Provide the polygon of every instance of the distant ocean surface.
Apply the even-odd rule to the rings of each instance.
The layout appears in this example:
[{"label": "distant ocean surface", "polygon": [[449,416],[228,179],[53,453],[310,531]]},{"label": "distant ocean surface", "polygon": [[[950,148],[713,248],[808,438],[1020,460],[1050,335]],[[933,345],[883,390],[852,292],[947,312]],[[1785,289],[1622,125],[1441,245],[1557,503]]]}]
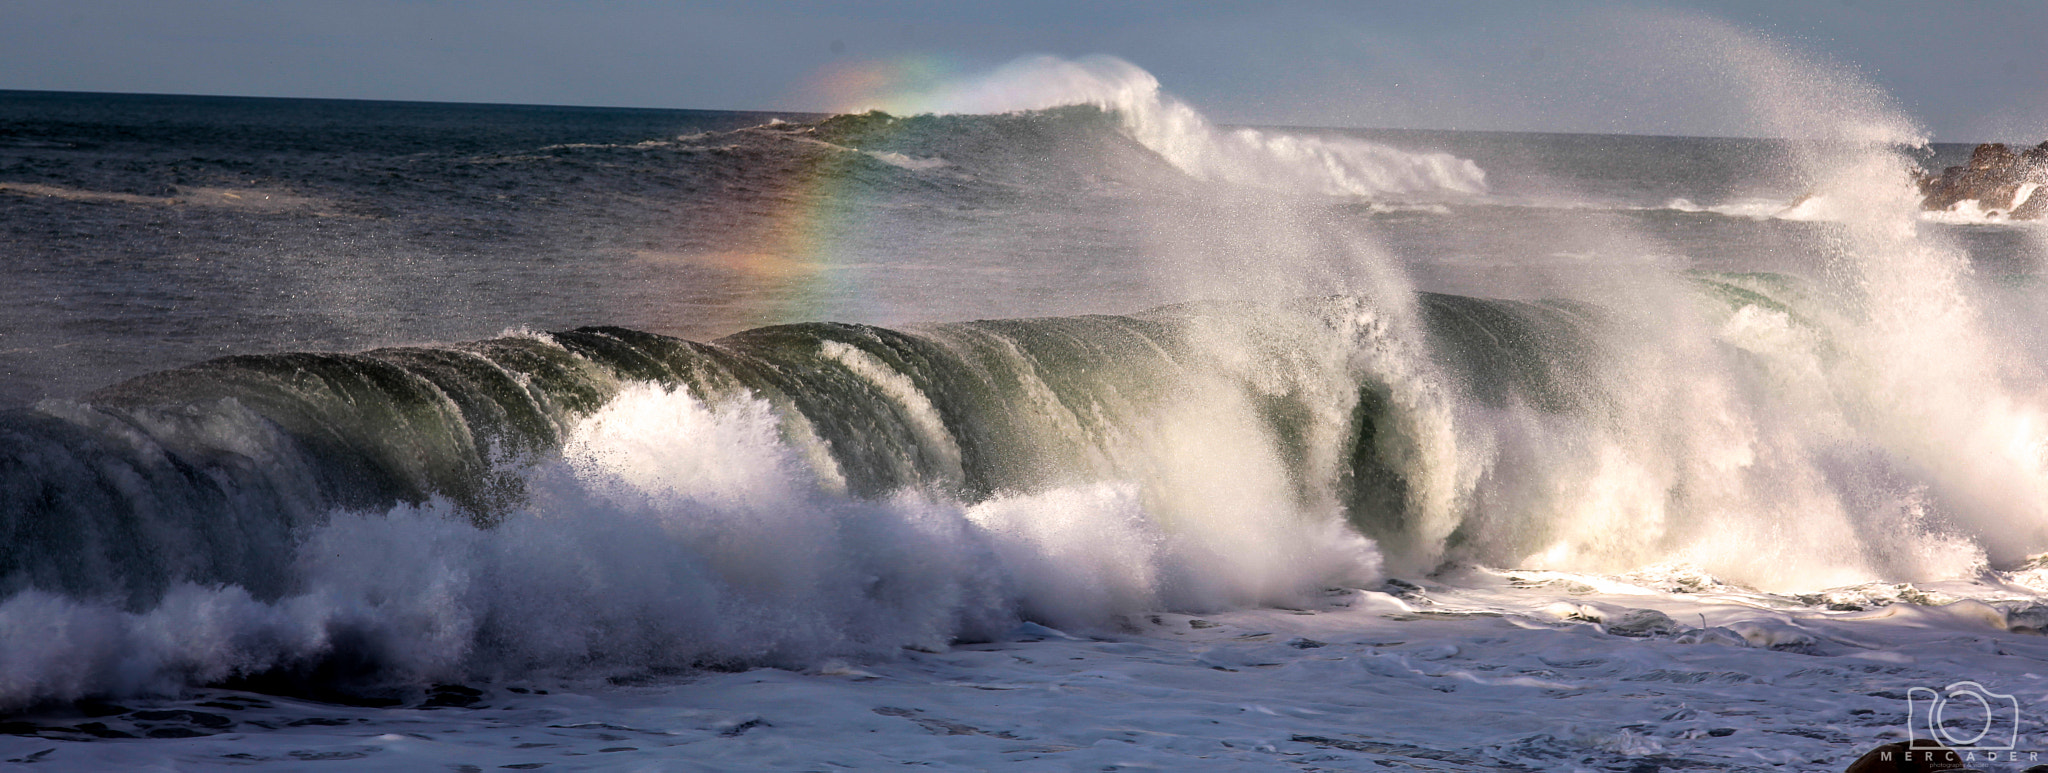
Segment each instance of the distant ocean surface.
[{"label": "distant ocean surface", "polygon": [[[891,116],[0,92],[0,693],[0,758],[72,765],[340,761],[376,766],[661,763],[789,769],[814,765],[1339,767],[1431,759],[1444,770],[1832,765],[1899,734],[1916,715],[1888,694],[1970,678],[2038,702],[2036,632],[2048,618],[2048,322],[2039,227],[1980,212],[1921,212],[1910,174],[1963,162],[1971,148],[1893,138],[1790,140],[1219,126],[1114,59],[1038,63],[1072,91],[971,112]],[[1146,731],[1121,737],[1131,700],[1158,702]],[[2020,714],[2011,729],[2047,749],[2038,713]]]},{"label": "distant ocean surface", "polygon": [[[1157,286],[1152,241],[1180,227],[1162,222],[1158,197],[1201,193],[1153,190],[1171,170],[1100,116],[935,120],[861,137],[877,153],[928,151],[947,164],[922,170],[812,142],[793,130],[736,132],[777,121],[817,121],[821,115],[19,92],[0,93],[0,184],[7,184],[0,346],[0,403],[75,396],[125,378],[227,354],[340,350],[485,338],[513,328],[548,330],[603,323],[699,339],[771,323],[822,320],[893,323],[1131,311],[1188,297]],[[1686,211],[1692,206],[1749,207],[1761,218],[1805,192],[1769,142],[1688,138],[1351,130],[1323,132],[1473,160],[1484,173],[1484,196],[1433,197],[1428,181],[1392,183],[1422,202],[1410,211],[1377,211],[1361,202],[1332,202],[1427,287],[1528,297],[1551,289],[1498,276],[1532,264],[1562,269],[1604,256],[1596,235],[1611,223],[1654,240],[1620,259],[1668,258],[1687,269],[1794,268],[1813,259],[1783,254],[1812,226]],[[1976,257],[2007,272],[2024,238],[2008,233],[1969,234]],[[1935,146],[1935,169],[1967,157],[1968,146]]]}]

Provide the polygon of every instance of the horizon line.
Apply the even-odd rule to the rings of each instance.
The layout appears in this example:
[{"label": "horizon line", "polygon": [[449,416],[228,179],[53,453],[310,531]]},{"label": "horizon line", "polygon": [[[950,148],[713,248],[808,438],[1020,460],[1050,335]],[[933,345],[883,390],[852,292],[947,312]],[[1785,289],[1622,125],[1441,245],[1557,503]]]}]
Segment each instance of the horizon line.
[{"label": "horizon line", "polygon": [[[256,101],[346,102],[395,105],[420,105],[501,108],[535,108],[577,110],[759,114],[771,117],[788,116],[810,118],[825,118],[856,113],[795,109],[731,108],[701,108],[441,100],[344,97],[106,91],[89,90],[0,88],[0,95],[26,94],[79,96],[245,100]],[[1346,131],[1487,134],[1524,134],[1570,136],[1609,136],[1678,139],[1789,141],[1784,138],[1741,135],[1677,134],[1541,129],[1468,129],[1452,127],[1340,126],[1251,122],[1233,123],[1217,122],[1218,126],[1313,131]],[[2028,145],[2007,140],[1929,140],[1930,145],[1976,145],[1994,143]],[[933,114],[919,113],[901,117]]]}]

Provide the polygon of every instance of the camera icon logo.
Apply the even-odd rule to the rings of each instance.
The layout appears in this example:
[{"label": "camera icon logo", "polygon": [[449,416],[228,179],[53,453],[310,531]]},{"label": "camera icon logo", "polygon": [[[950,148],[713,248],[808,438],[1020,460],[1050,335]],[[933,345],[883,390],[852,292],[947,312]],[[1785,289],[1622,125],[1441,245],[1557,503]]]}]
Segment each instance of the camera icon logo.
[{"label": "camera icon logo", "polygon": [[2018,744],[2019,706],[2015,696],[1992,692],[1975,681],[1958,681],[1940,691],[1920,686],[1906,691],[1909,705],[1908,734],[1910,749],[1935,749],[1944,745],[1951,750],[2010,751]]}]

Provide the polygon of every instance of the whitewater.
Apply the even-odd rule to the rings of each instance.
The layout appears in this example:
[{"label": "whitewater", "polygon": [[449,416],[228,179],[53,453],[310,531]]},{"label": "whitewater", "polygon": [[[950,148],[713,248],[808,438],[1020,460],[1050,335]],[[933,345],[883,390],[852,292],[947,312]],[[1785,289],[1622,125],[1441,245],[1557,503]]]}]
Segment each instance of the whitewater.
[{"label": "whitewater", "polygon": [[1040,58],[831,116],[0,94],[0,212],[10,224],[0,366],[0,761],[65,770],[234,767],[424,769],[1013,769],[1838,770],[1876,744],[1935,736],[1986,769],[2024,769],[2047,751],[2048,415],[2037,227],[1971,209],[1923,213],[1913,174],[1957,159],[1854,75],[1732,30],[1711,27],[1719,77],[1748,98],[1760,140],[1298,129],[1219,126],[1125,60]]}]

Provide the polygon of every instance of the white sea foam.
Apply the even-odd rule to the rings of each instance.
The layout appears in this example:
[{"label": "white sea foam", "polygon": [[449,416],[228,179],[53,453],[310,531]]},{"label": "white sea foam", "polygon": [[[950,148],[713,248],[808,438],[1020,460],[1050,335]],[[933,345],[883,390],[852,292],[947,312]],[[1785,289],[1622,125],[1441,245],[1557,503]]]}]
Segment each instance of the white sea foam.
[{"label": "white sea foam", "polygon": [[1348,137],[1244,128],[1226,129],[1216,126],[1190,106],[1162,92],[1159,82],[1149,73],[1119,58],[1098,56],[1072,60],[1036,56],[1013,62],[986,76],[885,103],[883,108],[900,113],[998,113],[1092,104],[1117,115],[1127,133],[1187,173],[1198,178],[1301,192],[1366,196],[1421,193],[1478,193],[1486,191],[1485,174],[1474,162],[1442,153],[1415,153]]},{"label": "white sea foam", "polygon": [[[763,401],[709,404],[684,392],[633,386],[575,428],[557,460],[527,472],[528,502],[489,528],[480,528],[442,502],[376,514],[338,513],[303,536],[288,595],[260,600],[238,587],[177,586],[155,607],[138,612],[31,591],[0,602],[0,706],[94,694],[175,693],[181,686],[339,658],[363,657],[383,668],[380,679],[405,683],[547,673],[569,678],[716,663],[811,665],[832,657],[873,657],[1001,634],[1022,613],[1062,625],[1103,627],[1124,616],[1164,607],[1204,609],[1306,599],[1323,586],[1371,581],[1374,554],[1337,519],[1302,520],[1282,511],[1284,494],[1242,486],[1285,486],[1279,468],[1246,472],[1202,428],[1203,421],[1241,421],[1215,410],[1162,424],[1163,441],[1213,460],[1211,467],[1168,466],[1172,481],[1093,484],[1004,497],[970,506],[912,491],[870,502],[842,494],[835,469],[817,467],[790,425]],[[894,373],[841,351],[886,388]],[[908,409],[919,405],[907,382],[895,385]]]},{"label": "white sea foam", "polygon": [[[1018,627],[1008,641],[908,652],[886,661],[694,675],[687,683],[620,687],[542,679],[483,685],[483,704],[471,710],[361,709],[209,689],[178,700],[128,701],[159,720],[127,714],[93,720],[118,731],[209,729],[175,719],[182,710],[236,724],[218,735],[109,743],[0,735],[0,761],[39,756],[37,769],[87,770],[304,764],[410,769],[592,764],[711,770],[782,770],[832,766],[1068,769],[1142,765],[1162,769],[1262,770],[1304,764],[1336,769],[1632,768],[1679,759],[1690,765],[1838,770],[1871,747],[1929,729],[1906,695],[1969,680],[2020,703],[2021,765],[2034,763],[2040,685],[2033,664],[2048,656],[2048,639],[2010,632],[2039,619],[2037,600],[1980,583],[1945,586],[1963,596],[2010,598],[1935,606],[1896,599],[1831,611],[1716,584],[1676,570],[1666,577],[1475,571],[1391,593],[1351,590],[1331,593],[1307,610],[1147,615],[1120,631],[1085,636],[1037,625]],[[60,715],[25,718],[50,727],[79,723]],[[1107,502],[1121,496],[1104,489],[1080,498]],[[1980,725],[1958,726],[1951,733],[1965,738]]]},{"label": "white sea foam", "polygon": [[[1445,383],[1444,352],[1418,348],[1420,321],[1397,301],[1406,287],[1396,263],[1369,246],[1370,236],[1274,217],[1233,219],[1226,208],[1208,230],[1225,231],[1255,221],[1251,237],[1213,236],[1235,260],[1170,259],[1165,273],[1197,284],[1197,293],[1267,300],[1334,287],[1375,299],[1385,332],[1362,347],[1358,370],[1383,380],[1396,407],[1373,452],[1400,472],[1404,482],[1403,544],[1385,558],[1402,569],[1431,566],[1448,556],[1509,565],[1617,572],[1671,560],[1690,561],[1742,582],[1780,589],[1964,576],[2034,540],[1994,536],[1960,519],[1985,517],[1987,502],[1955,484],[1995,467],[2010,485],[2043,478],[2023,461],[1938,465],[1931,471],[1903,461],[1930,452],[1907,426],[1930,427],[1900,400],[1895,344],[1870,336],[1868,321],[1814,304],[1826,333],[1817,339],[1776,309],[1738,304],[1722,312],[1699,312],[1689,284],[1648,264],[1621,293],[1594,295],[1616,314],[1612,327],[1586,327],[1592,354],[1554,376],[1598,415],[1484,405]],[[1978,340],[1963,287],[1941,279],[1954,254],[1911,227],[1913,212],[1897,147],[1918,141],[1919,133],[1856,77],[1802,58],[1775,44],[1714,26],[1695,57],[1745,84],[1757,120],[1796,138],[1788,157],[1812,193],[1791,201],[1750,198],[1705,205],[1674,199],[1664,209],[1813,222],[1849,236],[1830,241],[1844,266],[1924,264],[1919,273],[1944,301],[1896,297],[1954,323],[1909,337],[1921,342]],[[1419,157],[1316,138],[1218,129],[1189,107],[1162,95],[1151,76],[1121,60],[1038,58],[929,94],[910,104],[943,112],[993,112],[1085,103],[1113,110],[1131,135],[1195,176],[1300,190],[1310,178],[1326,192],[1482,190],[1483,177],[1414,172]],[[1980,414],[1982,406],[2000,406],[1998,379],[1973,364],[1935,380],[1948,382],[1954,426],[2029,426]],[[1226,373],[1235,357],[1272,345],[1237,329],[1200,345]],[[1205,498],[1201,460],[1162,443],[1159,466],[1197,471],[1164,477]],[[1611,230],[1591,236],[1622,251],[1656,252],[1633,233]],[[1963,347],[1939,357],[1988,362]],[[1229,423],[1209,420],[1204,430],[1224,433]]]},{"label": "white sea foam", "polygon": [[1921,221],[1955,225],[2012,225],[2031,226],[2044,222],[2040,220],[2012,219],[2010,212],[2017,209],[2039,193],[2039,184],[2027,183],[2020,186],[2010,207],[2006,209],[1985,209],[1980,201],[1966,198],[1943,210],[1924,211],[1919,214]]},{"label": "white sea foam", "polygon": [[1730,216],[1761,220],[1766,219],[1777,219],[1797,221],[1816,221],[1829,219],[1828,204],[1824,196],[1814,195],[1791,200],[1760,198],[1742,198],[1709,205],[1699,205],[1683,199],[1674,200],[1665,208],[1689,212],[1708,212]]},{"label": "white sea foam", "polygon": [[[527,498],[486,529],[443,501],[332,517],[303,531],[281,596],[184,583],[144,611],[28,590],[0,602],[0,705],[101,693],[162,694],[248,672],[369,659],[400,683],[542,681],[583,695],[496,697],[497,713],[431,718],[459,741],[409,732],[416,713],[370,715],[371,728],[173,742],[178,754],[363,755],[405,763],[529,765],[546,753],[598,754],[629,732],[654,761],[771,769],[830,764],[1049,765],[1351,765],[1418,759],[1470,767],[1607,768],[1679,754],[1734,766],[1829,764],[1900,731],[1891,692],[1974,677],[2018,693],[2043,647],[2010,632],[2040,629],[2039,566],[2007,576],[1990,571],[2048,547],[2048,408],[2027,358],[1989,333],[1962,254],[1925,228],[1895,144],[1913,133],[1854,83],[1796,78],[1814,65],[1708,28],[1782,132],[1821,140],[1796,156],[1812,194],[1798,201],[1669,202],[1663,209],[1809,221],[1833,285],[1806,291],[1751,277],[1684,279],[1658,265],[1589,291],[1604,307],[1554,331],[1498,326],[1534,309],[1492,303],[1471,319],[1478,354],[1555,354],[1488,374],[1555,380],[1490,400],[1449,377],[1453,347],[1434,342],[1397,261],[1309,217],[1221,218],[1193,238],[1257,244],[1226,272],[1185,271],[1257,301],[1346,292],[1314,325],[1287,314],[1196,328],[1156,400],[1065,402],[1048,380],[1079,377],[1009,348],[1028,424],[1052,447],[1075,450],[1076,479],[959,502],[966,455],[933,393],[857,346],[825,343],[822,354],[888,403],[935,485],[855,498],[828,442],[787,405],[632,384],[574,427],[558,453],[519,471]],[[1131,134],[1194,177],[1291,190],[1360,195],[1484,190],[1476,165],[1335,138],[1216,128],[1123,62],[1036,60],[956,96],[958,110],[1010,110],[1086,102],[1114,111]],[[1398,511],[1353,514],[1388,533],[1389,555],[1347,527],[1343,486],[1360,456],[1398,472]],[[613,693],[599,681],[729,664],[784,666],[651,693]],[[1655,240],[1622,231],[1589,234],[1590,254],[1664,255]],[[137,763],[140,745],[98,745],[63,764]],[[1377,584],[1382,564],[1409,579],[1439,570],[1429,588]],[[1803,712],[1777,718],[1755,709],[1764,691]],[[223,445],[253,459],[285,453],[269,444]],[[271,725],[326,710],[285,703]],[[1375,434],[1366,449],[1343,443],[1366,420]],[[41,753],[10,736],[0,759]],[[1246,608],[1282,604],[1317,616]]]},{"label": "white sea foam", "polygon": [[862,151],[868,155],[882,162],[905,169],[916,171],[923,171],[942,168],[952,165],[949,161],[939,157],[917,157],[889,151]]}]

